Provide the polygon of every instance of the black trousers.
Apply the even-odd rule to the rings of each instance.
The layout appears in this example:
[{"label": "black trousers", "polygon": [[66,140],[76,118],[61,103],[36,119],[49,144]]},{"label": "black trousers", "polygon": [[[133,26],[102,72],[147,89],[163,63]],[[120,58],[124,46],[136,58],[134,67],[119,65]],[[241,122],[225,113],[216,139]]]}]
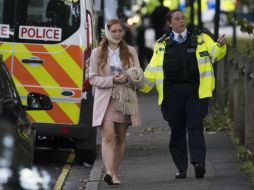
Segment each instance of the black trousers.
[{"label": "black trousers", "polygon": [[161,108],[164,119],[168,121],[169,125],[171,128],[171,136],[169,146],[171,154],[175,164],[179,171],[186,171],[188,167],[188,159],[187,142],[186,131],[188,135],[188,141],[190,157],[190,160],[193,165],[197,163],[204,167],[205,167],[206,148],[204,136],[203,131],[203,120],[208,112],[209,98],[199,99],[198,94],[198,83],[174,83],[170,84],[164,84],[164,99]]}]

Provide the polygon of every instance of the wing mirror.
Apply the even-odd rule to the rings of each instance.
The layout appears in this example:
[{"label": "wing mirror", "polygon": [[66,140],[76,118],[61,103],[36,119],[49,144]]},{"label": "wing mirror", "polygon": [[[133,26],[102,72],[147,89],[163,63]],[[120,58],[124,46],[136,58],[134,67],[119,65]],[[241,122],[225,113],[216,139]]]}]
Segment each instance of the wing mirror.
[{"label": "wing mirror", "polygon": [[37,93],[32,92],[28,94],[27,99],[27,106],[24,108],[27,110],[48,110],[52,109],[53,106],[51,101],[49,97],[45,95]]}]

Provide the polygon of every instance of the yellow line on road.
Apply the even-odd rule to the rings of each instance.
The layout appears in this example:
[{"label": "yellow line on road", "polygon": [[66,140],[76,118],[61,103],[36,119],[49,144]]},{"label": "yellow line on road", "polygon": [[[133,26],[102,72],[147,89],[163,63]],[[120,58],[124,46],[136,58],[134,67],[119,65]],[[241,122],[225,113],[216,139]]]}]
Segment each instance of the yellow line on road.
[{"label": "yellow line on road", "polygon": [[53,189],[54,190],[61,190],[63,184],[65,179],[69,172],[71,167],[71,165],[73,162],[75,158],[75,154],[73,150],[69,155],[67,160],[65,164],[59,177],[58,178],[56,183]]}]

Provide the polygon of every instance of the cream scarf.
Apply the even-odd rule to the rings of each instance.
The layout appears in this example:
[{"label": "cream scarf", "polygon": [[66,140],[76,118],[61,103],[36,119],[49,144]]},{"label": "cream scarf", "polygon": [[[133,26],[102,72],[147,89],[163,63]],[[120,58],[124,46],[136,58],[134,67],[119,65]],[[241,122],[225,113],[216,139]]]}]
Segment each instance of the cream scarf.
[{"label": "cream scarf", "polygon": [[138,101],[136,93],[136,85],[139,83],[143,81],[144,75],[142,69],[137,67],[131,67],[125,71],[125,73],[128,77],[128,82],[125,84],[115,84],[112,93],[111,97],[115,100],[113,104],[114,108],[122,113],[122,114],[127,115],[135,115],[137,114],[139,110],[138,105]]},{"label": "cream scarf", "polygon": [[112,35],[111,35],[107,25],[107,22],[105,25],[104,31],[105,29],[105,35],[108,40],[112,43],[116,44],[120,43],[121,40],[118,40],[112,37]]}]

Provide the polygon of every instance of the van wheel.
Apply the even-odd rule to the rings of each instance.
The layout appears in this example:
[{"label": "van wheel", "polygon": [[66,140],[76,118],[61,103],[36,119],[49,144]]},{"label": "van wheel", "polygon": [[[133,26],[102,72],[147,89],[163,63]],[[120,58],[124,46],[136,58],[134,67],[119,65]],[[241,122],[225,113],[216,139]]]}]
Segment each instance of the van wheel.
[{"label": "van wheel", "polygon": [[97,154],[96,149],[76,149],[75,152],[75,160],[77,164],[83,164],[85,162],[91,165],[93,165],[94,162],[96,158]]}]

